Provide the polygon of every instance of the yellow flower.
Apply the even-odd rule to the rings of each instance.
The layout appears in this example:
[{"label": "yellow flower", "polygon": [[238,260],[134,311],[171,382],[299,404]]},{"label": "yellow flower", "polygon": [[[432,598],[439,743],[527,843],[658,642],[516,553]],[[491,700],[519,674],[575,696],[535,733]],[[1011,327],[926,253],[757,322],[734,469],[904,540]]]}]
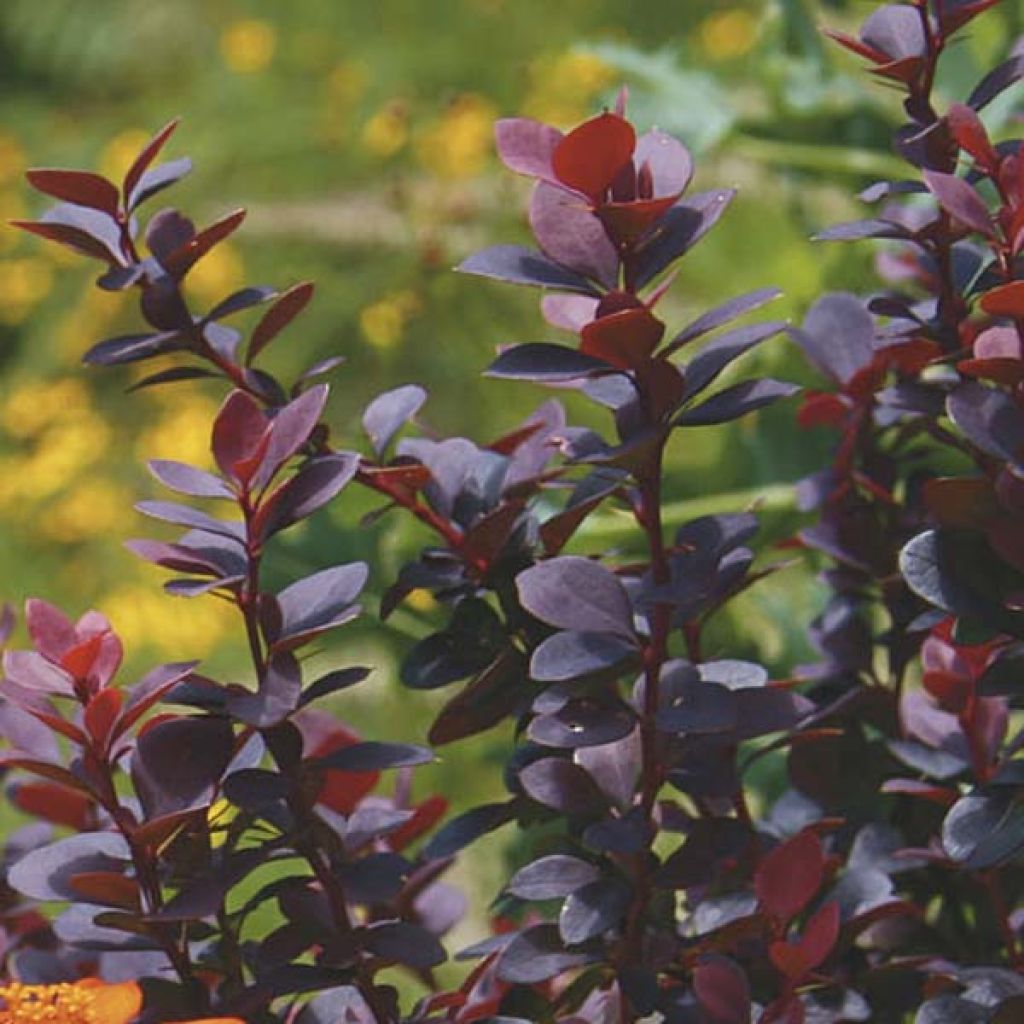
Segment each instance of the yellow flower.
[{"label": "yellow flower", "polygon": [[220,40],[220,49],[223,60],[228,68],[236,73],[245,74],[257,73],[266,69],[273,59],[277,45],[277,34],[275,28],[268,22],[257,19],[244,19],[233,22],[225,29]]},{"label": "yellow flower", "polygon": [[146,585],[124,585],[102,601],[103,608],[128,649],[149,648],[172,659],[185,656],[199,658],[207,657],[224,638],[235,630],[238,620],[236,609],[228,603],[211,599],[193,601],[168,595],[154,588],[151,578]]},{"label": "yellow flower", "polygon": [[0,424],[5,432],[14,437],[25,439],[35,435],[55,421],[89,410],[89,394],[81,380],[69,377],[52,380],[30,380],[14,388],[0,406]]},{"label": "yellow flower", "polygon": [[86,979],[78,982],[47,985],[24,985],[16,983],[0,987],[0,996],[5,1006],[0,1011],[0,1024],[127,1024],[137,1016],[142,1006],[141,990],[135,982],[108,984],[96,979]]},{"label": "yellow flower", "polygon": [[9,324],[21,324],[35,307],[51,290],[53,279],[52,269],[44,259],[35,257],[0,260],[0,321]]},{"label": "yellow flower", "polygon": [[0,132],[0,184],[6,184],[17,180],[25,169],[26,163],[24,150],[15,138],[6,132]]},{"label": "yellow flower", "polygon": [[186,285],[189,295],[208,305],[213,305],[240,287],[244,282],[245,271],[243,259],[237,248],[230,242],[222,242],[197,262],[186,278]]},{"label": "yellow flower", "polygon": [[523,105],[523,113],[546,123],[569,127],[582,120],[591,113],[591,102],[596,95],[616,83],[617,73],[594,54],[571,50],[553,58],[540,59],[531,65],[531,87]]},{"label": "yellow flower", "polygon": [[705,19],[700,28],[700,38],[703,48],[713,60],[727,60],[736,59],[746,54],[755,45],[757,33],[757,24],[755,18],[749,11],[741,9],[733,9],[716,13]]},{"label": "yellow flower", "polygon": [[159,389],[153,394],[167,402],[166,413],[151,427],[137,436],[135,447],[138,458],[147,460],[156,458],[171,459],[201,466],[207,466],[211,463],[210,446],[210,425],[216,415],[217,408],[214,402],[200,395],[189,395],[185,392],[168,389],[161,395]]},{"label": "yellow flower", "polygon": [[372,154],[381,158],[390,157],[402,149],[408,140],[408,112],[405,104],[399,100],[392,100],[369,119],[362,129],[361,138],[363,146]]},{"label": "yellow flower", "polygon": [[127,171],[150,138],[150,134],[141,129],[129,129],[121,132],[113,137],[102,150],[99,161],[100,172],[114,182],[120,182]]},{"label": "yellow flower", "polygon": [[131,510],[131,500],[127,491],[101,479],[90,479],[75,487],[67,494],[44,508],[36,521],[36,525],[41,534],[57,543],[72,544],[97,536],[122,534],[135,522]]},{"label": "yellow flower", "polygon": [[497,109],[487,98],[474,94],[465,94],[456,98],[443,115],[430,124],[417,140],[416,155],[421,164],[436,175],[447,178],[461,178],[473,176],[482,170],[493,149],[493,125],[498,115]]},{"label": "yellow flower", "polygon": [[385,350],[395,347],[402,339],[407,321],[419,311],[420,305],[419,300],[413,292],[404,290],[386,296],[363,310],[360,315],[360,327],[367,340],[376,347]]}]

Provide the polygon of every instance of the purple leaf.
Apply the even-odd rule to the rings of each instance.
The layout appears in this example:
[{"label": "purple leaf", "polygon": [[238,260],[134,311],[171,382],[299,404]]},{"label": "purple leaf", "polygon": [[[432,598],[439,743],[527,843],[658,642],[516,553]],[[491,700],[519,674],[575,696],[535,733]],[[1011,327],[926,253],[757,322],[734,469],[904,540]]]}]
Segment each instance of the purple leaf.
[{"label": "purple leaf", "polygon": [[639,730],[634,729],[626,736],[612,743],[580,748],[574,753],[574,759],[594,780],[604,795],[621,810],[627,809],[632,803],[641,765],[641,746]]},{"label": "purple leaf", "polygon": [[73,885],[74,876],[86,872],[101,871],[123,873],[131,856],[125,841],[119,834],[112,832],[84,832],[54,842],[40,849],[33,850],[17,861],[7,874],[6,880],[13,889],[35,900],[66,900],[77,901],[82,898]]},{"label": "purple leaf", "polygon": [[589,958],[584,954],[565,950],[555,925],[536,925],[519,934],[504,948],[497,960],[497,974],[502,980],[517,984],[537,984],[587,963]]},{"label": "purple leaf", "polygon": [[686,401],[698,394],[716,379],[732,362],[763,341],[779,333],[786,326],[782,321],[751,325],[727,332],[712,340],[683,368],[685,389],[682,401]]},{"label": "purple leaf", "polygon": [[294,656],[287,652],[275,652],[269,661],[265,676],[257,693],[234,691],[229,694],[227,702],[227,711],[241,721],[256,728],[269,728],[282,722],[298,707],[302,684],[300,668]]},{"label": "purple leaf", "polygon": [[179,331],[165,331],[152,334],[121,336],[105,340],[91,347],[82,358],[86,364],[110,366],[137,362],[174,351],[178,351],[187,347]]},{"label": "purple leaf", "polygon": [[427,395],[423,388],[413,385],[406,385],[383,393],[375,398],[365,410],[362,421],[363,427],[378,458],[382,455],[396,434],[419,410],[426,400]]},{"label": "purple leaf", "polygon": [[295,1024],[335,1024],[339,1021],[343,1021],[347,1024],[376,1024],[377,1019],[355,986],[346,985],[319,992],[311,1001],[304,1006]]},{"label": "purple leaf", "polygon": [[318,767],[351,772],[367,772],[432,763],[435,759],[433,753],[427,748],[411,744],[367,741],[356,743],[343,747],[315,760]]},{"label": "purple leaf", "polygon": [[577,380],[598,375],[620,372],[613,366],[601,360],[565,346],[543,343],[532,343],[512,347],[504,350],[485,372],[486,376],[508,379],[556,382]]},{"label": "purple leaf", "polygon": [[873,11],[861,26],[861,39],[869,46],[880,51],[893,60],[923,56],[928,50],[921,19],[916,9],[902,4],[891,4],[882,6]]},{"label": "purple leaf", "polygon": [[633,731],[637,715],[628,707],[621,704],[601,704],[585,698],[577,701],[571,701],[553,713],[539,715],[532,720],[528,729],[528,736],[533,741],[550,747],[562,749],[575,749],[608,744],[621,739]]},{"label": "purple leaf", "polygon": [[947,398],[947,410],[950,417],[969,439],[984,452],[1015,465],[1024,464],[1024,413],[1016,402],[1005,392],[970,380],[956,387]]},{"label": "purple leaf", "polygon": [[987,206],[978,192],[965,180],[953,175],[925,169],[924,174],[925,181],[943,209],[965,226],[990,238],[995,238],[993,225]]},{"label": "purple leaf", "polygon": [[393,961],[407,967],[423,970],[436,966],[446,960],[446,954],[438,939],[424,928],[407,922],[396,921],[372,924],[365,929],[365,941],[368,950],[387,961]]},{"label": "purple leaf", "polygon": [[127,206],[129,211],[133,211],[141,204],[188,175],[192,169],[192,161],[184,157],[163,164],[145,171],[127,197]]},{"label": "purple leaf", "polygon": [[515,818],[515,803],[509,802],[482,805],[471,809],[447,822],[431,839],[421,853],[426,861],[438,860],[448,858],[477,839],[492,832]]},{"label": "purple leaf", "polygon": [[15,752],[30,754],[33,758],[58,764],[62,761],[60,748],[55,734],[49,727],[9,699],[2,699],[0,703],[0,735],[8,742]]},{"label": "purple leaf", "polygon": [[[353,603],[365,585],[368,574],[366,563],[358,562],[323,570],[292,584],[277,595],[282,618],[279,639],[274,642],[277,647],[280,640],[288,640],[290,645],[305,641],[326,629],[340,624],[356,613]],[[344,619],[338,619],[344,613]]]},{"label": "purple leaf", "polygon": [[907,239],[913,236],[908,229],[897,223],[883,219],[865,219],[833,225],[813,235],[812,241],[849,241],[873,238],[894,239]]},{"label": "purple leaf", "polygon": [[682,687],[672,701],[658,712],[656,721],[659,729],[670,732],[701,734],[727,732],[734,729],[738,721],[737,700],[732,691],[725,686],[701,680],[694,685]]},{"label": "purple leaf", "polygon": [[126,393],[132,393],[147,388],[167,383],[198,379],[219,379],[219,374],[202,367],[186,366],[176,366],[147,376],[137,381],[126,389]]},{"label": "purple leaf", "polygon": [[[582,198],[560,187],[540,181],[533,194],[529,214],[531,227],[543,253],[566,273],[565,268],[598,282],[606,288],[614,288],[617,282],[619,269],[618,255],[601,222]],[[562,289],[594,295],[598,293],[587,281],[584,287],[568,288],[564,285],[553,285]]]},{"label": "purple leaf", "polygon": [[313,701],[350,687],[363,681],[373,672],[372,668],[357,666],[335,670],[321,677],[304,690],[300,703],[303,706]]},{"label": "purple leaf", "polygon": [[269,427],[269,442],[252,482],[254,489],[263,489],[288,459],[294,455],[305,445],[321,417],[329,394],[329,385],[321,384],[313,387],[296,399],[277,411]]},{"label": "purple leaf", "polygon": [[552,165],[554,151],[564,134],[556,128],[528,118],[508,118],[498,120],[495,124],[496,147],[500,160],[513,172],[550,181],[555,177]]},{"label": "purple leaf", "polygon": [[801,329],[791,329],[790,334],[811,362],[825,374],[838,383],[846,383],[874,359],[874,321],[861,299],[849,293],[838,292],[825,295],[811,307]]},{"label": "purple leaf", "polygon": [[1018,54],[1011,57],[984,76],[972,92],[968,100],[968,105],[976,110],[981,110],[1007,88],[1024,77],[1024,54]]},{"label": "purple leaf", "polygon": [[698,194],[676,204],[662,217],[638,250],[636,261],[636,287],[642,288],[695,245],[714,225],[721,216],[735,195],[735,190],[719,190]]},{"label": "purple leaf", "polygon": [[612,878],[603,878],[590,883],[572,894],[566,899],[561,911],[558,924],[561,937],[566,944],[579,944],[620,926],[628,908],[630,899],[630,889],[623,880]]},{"label": "purple leaf", "polygon": [[105,212],[71,204],[61,203],[47,211],[39,221],[12,221],[13,225],[52,241],[57,242],[81,254],[120,266],[126,262],[121,250],[121,231],[114,219]]},{"label": "purple leaf", "polygon": [[531,762],[519,772],[519,781],[526,793],[539,803],[573,817],[595,817],[605,812],[607,805],[604,798],[591,778],[582,768],[566,759],[551,757]]},{"label": "purple leaf", "polygon": [[214,307],[205,317],[204,321],[214,321],[228,317],[245,310],[269,301],[277,296],[277,292],[273,287],[247,287],[233,293]]},{"label": "purple leaf", "polygon": [[[517,245],[495,245],[471,255],[456,268],[460,272],[520,284],[561,290],[589,295],[598,295],[597,289],[582,275],[588,271],[557,259],[558,254],[545,255]],[[595,218],[598,230],[603,232]],[[565,251],[573,255],[566,247]]]},{"label": "purple leaf", "polygon": [[763,378],[744,382],[725,389],[696,407],[685,411],[672,422],[676,426],[704,426],[731,421],[783,398],[789,397],[801,390],[798,385],[769,378]]},{"label": "purple leaf", "polygon": [[507,885],[507,891],[518,898],[531,901],[540,901],[565,897],[600,877],[600,871],[595,865],[568,855],[555,854],[543,857],[516,872]]},{"label": "purple leaf", "polygon": [[536,681],[549,682],[573,679],[614,667],[636,653],[635,645],[629,640],[621,636],[605,632],[561,631],[543,641],[532,654],[530,664],[530,676]]},{"label": "purple leaf", "polygon": [[237,542],[240,546],[245,544],[245,525],[240,522],[219,520],[197,509],[171,502],[144,501],[136,504],[135,508],[143,514],[163,521],[221,536]]},{"label": "purple leaf", "polygon": [[135,788],[147,818],[198,808],[209,803],[231,759],[234,739],[231,724],[225,718],[207,717],[175,717],[156,722],[141,731],[132,755],[131,773]]},{"label": "purple leaf", "polygon": [[644,164],[648,165],[654,185],[655,197],[678,195],[686,189],[693,177],[693,162],[690,153],[679,140],[658,130],[653,130],[640,136],[637,140],[632,161],[638,172]]},{"label": "purple leaf", "polygon": [[175,209],[164,209],[155,214],[148,223],[145,235],[146,244],[159,261],[195,237],[195,224]]},{"label": "purple leaf", "polygon": [[778,288],[766,288],[754,291],[732,299],[717,307],[701,315],[675,336],[671,343],[672,348],[677,348],[779,297],[782,293]]},{"label": "purple leaf", "polygon": [[520,573],[515,579],[520,601],[526,610],[545,622],[560,629],[609,633],[630,640],[634,637],[632,607],[626,590],[615,574],[595,561],[577,556],[563,556],[542,562]]},{"label": "purple leaf", "polygon": [[736,735],[743,740],[776,732],[783,732],[792,729],[815,710],[815,705],[805,697],[778,687],[743,688],[732,693],[736,699],[737,717]]},{"label": "purple leaf", "polygon": [[359,464],[359,457],[347,452],[312,458],[289,480],[275,491],[263,507],[257,519],[261,536],[265,539],[312,514],[335,497],[355,475]]},{"label": "purple leaf", "polygon": [[4,674],[10,682],[31,691],[67,696],[72,696],[74,692],[73,680],[67,672],[35,651],[11,650],[3,653],[3,666]]},{"label": "purple leaf", "polygon": [[168,460],[150,460],[147,465],[151,473],[162,483],[170,489],[195,497],[219,498],[233,500],[235,495],[225,481],[213,474],[184,463]]}]

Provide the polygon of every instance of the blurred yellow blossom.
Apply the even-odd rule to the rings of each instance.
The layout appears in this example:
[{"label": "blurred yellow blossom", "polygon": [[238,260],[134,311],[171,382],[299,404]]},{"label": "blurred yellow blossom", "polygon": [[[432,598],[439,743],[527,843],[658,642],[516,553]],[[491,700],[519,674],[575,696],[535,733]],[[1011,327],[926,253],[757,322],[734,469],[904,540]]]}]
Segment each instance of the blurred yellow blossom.
[{"label": "blurred yellow blossom", "polygon": [[345,60],[334,66],[328,75],[326,81],[327,90],[332,100],[347,104],[357,101],[364,93],[369,77],[369,70],[365,62],[361,60]]},{"label": "blurred yellow blossom", "polygon": [[407,105],[403,101],[395,99],[389,102],[373,115],[363,127],[361,135],[362,144],[373,155],[383,158],[390,157],[402,149],[407,143],[409,134]]},{"label": "blurred yellow blossom", "polygon": [[385,350],[395,347],[402,339],[407,321],[419,312],[420,302],[415,294],[407,289],[387,295],[360,312],[360,327],[367,340],[376,347]]},{"label": "blurred yellow blossom", "polygon": [[149,140],[151,134],[141,129],[129,129],[121,132],[113,137],[102,150],[99,160],[99,172],[116,183],[120,182],[131,165]]},{"label": "blurred yellow blossom", "polygon": [[37,257],[25,257],[0,260],[0,322],[8,324],[21,324],[41,300],[50,292],[53,282],[52,268],[44,259]]},{"label": "blurred yellow blossom", "polygon": [[420,613],[428,613],[437,609],[439,605],[433,594],[428,590],[424,588],[415,588],[406,596],[406,602],[411,608]]},{"label": "blurred yellow blossom", "polygon": [[727,60],[739,58],[746,54],[755,45],[757,34],[757,23],[753,14],[747,10],[736,8],[715,13],[704,20],[700,27],[700,39],[704,50],[713,60]]},{"label": "blurred yellow blossom", "polygon": [[92,345],[106,337],[111,330],[111,324],[124,304],[134,297],[128,292],[109,292],[87,284],[78,302],[68,309],[56,328],[57,342],[64,361],[80,372],[80,361],[83,355]]},{"label": "blurred yellow blossom", "polygon": [[0,184],[9,184],[17,180],[26,168],[25,152],[19,142],[9,133],[0,131]]},{"label": "blurred yellow blossom", "polygon": [[35,521],[35,527],[44,536],[57,543],[71,544],[105,535],[125,535],[136,519],[131,506],[131,496],[127,490],[103,479],[91,479],[81,483],[53,502],[47,503]]},{"label": "blurred yellow blossom", "polygon": [[23,439],[33,436],[56,420],[87,410],[90,404],[88,391],[80,379],[69,377],[55,380],[33,379],[19,384],[10,391],[0,406],[0,424],[8,435]]},{"label": "blurred yellow blossom", "polygon": [[273,25],[266,21],[257,19],[241,19],[227,26],[220,38],[220,52],[227,67],[237,73],[247,74],[260,72],[267,68],[273,59],[277,44],[277,34]]},{"label": "blurred yellow blossom", "polygon": [[325,101],[320,116],[322,137],[330,144],[339,144],[347,138],[355,106],[365,91],[369,75],[367,65],[362,60],[346,60],[335,65],[324,80]]},{"label": "blurred yellow blossom", "polygon": [[144,583],[123,585],[103,599],[102,606],[128,650],[137,651],[145,647],[153,648],[160,656],[180,660],[206,657],[222,639],[237,627],[238,613],[231,605],[214,599],[190,600],[168,595],[154,585],[156,579],[147,579]]},{"label": "blurred yellow blossom", "polygon": [[230,242],[222,242],[197,262],[186,278],[186,285],[189,295],[208,305],[213,305],[244,284],[245,267],[239,250]]},{"label": "blurred yellow blossom", "polygon": [[423,166],[436,175],[447,178],[461,178],[473,176],[482,170],[493,149],[493,126],[499,112],[493,103],[480,95],[468,93],[457,97],[440,117],[431,122],[419,136],[416,145],[416,157]]},{"label": "blurred yellow blossom", "polygon": [[[23,232],[11,226],[9,221],[19,219],[25,219],[27,213],[25,204],[22,194],[14,188],[0,191],[0,252],[8,252],[17,246],[25,236]],[[57,246],[47,246],[44,250],[61,248]]]},{"label": "blurred yellow blossom", "polygon": [[167,410],[154,424],[137,436],[135,446],[137,457],[145,460],[157,458],[171,459],[201,466],[210,465],[210,428],[218,408],[214,402],[200,395],[191,395],[168,391],[163,394],[167,403]]},{"label": "blurred yellow blossom", "polygon": [[593,97],[616,84],[617,72],[595,55],[575,50],[571,50],[556,56],[538,59],[531,64],[530,71],[531,86],[523,104],[523,114],[548,123],[568,128],[590,115]]},{"label": "blurred yellow blossom", "polygon": [[112,441],[112,431],[108,423],[93,410],[83,409],[58,419],[41,434],[34,449],[21,460],[15,473],[7,480],[3,495],[4,502],[38,501],[61,491],[71,479],[106,456]]}]

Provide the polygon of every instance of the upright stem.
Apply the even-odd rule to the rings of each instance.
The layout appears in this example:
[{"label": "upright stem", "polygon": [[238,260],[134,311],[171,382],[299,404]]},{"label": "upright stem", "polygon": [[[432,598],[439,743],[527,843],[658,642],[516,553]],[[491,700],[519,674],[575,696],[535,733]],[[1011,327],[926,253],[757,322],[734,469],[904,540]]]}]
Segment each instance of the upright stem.
[{"label": "upright stem", "polygon": [[[671,622],[671,604],[660,602],[653,607],[650,619],[650,636],[643,653],[644,677],[644,699],[640,722],[641,753],[640,802],[649,835],[648,847],[652,844],[657,830],[654,812],[656,798],[663,781],[658,755],[658,734],[656,721],[659,706],[661,670],[667,658],[668,639]],[[661,508],[663,459],[665,442],[662,438],[641,480],[641,496],[638,520],[647,537],[652,577],[655,587],[667,586],[670,581],[670,566],[664,542]],[[651,894],[652,882],[650,852],[646,848],[636,856],[632,898],[628,909],[620,959],[624,963],[642,962],[644,957],[643,945],[644,919]],[[628,1012],[629,1022],[640,1017],[630,1008]]]},{"label": "upright stem", "polygon": [[[327,900],[336,929],[343,935],[350,935],[355,931],[342,883],[333,870],[329,858],[319,846],[316,837],[323,829],[305,792],[301,772],[297,770],[292,758],[276,741],[275,729],[263,730],[264,740],[281,773],[289,782],[287,804],[296,824],[295,850],[309,865]],[[257,542],[253,540],[251,525],[256,510],[247,494],[243,494],[240,503],[246,526],[248,567],[245,585],[238,601],[245,623],[250,652],[259,688],[264,686],[267,673],[268,661],[261,637],[259,619],[260,585],[259,576],[261,559]],[[373,980],[360,953],[357,949],[354,967],[356,985],[378,1024],[390,1024],[393,1018]]]}]

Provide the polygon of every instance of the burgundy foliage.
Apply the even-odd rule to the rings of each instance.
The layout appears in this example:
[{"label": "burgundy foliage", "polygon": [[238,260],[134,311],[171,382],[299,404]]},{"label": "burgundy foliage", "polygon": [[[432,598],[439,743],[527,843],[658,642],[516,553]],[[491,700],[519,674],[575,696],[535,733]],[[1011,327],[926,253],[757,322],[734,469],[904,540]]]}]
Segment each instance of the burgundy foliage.
[{"label": "burgundy foliage", "polygon": [[[0,915],[6,971],[26,981],[124,972],[145,980],[147,1021],[216,1014],[260,1022],[633,1022],[647,1017],[682,1024],[828,1024],[841,1021],[1006,1022],[1024,1019],[1024,872],[1019,670],[1024,664],[1024,156],[1020,141],[992,143],[977,112],[1024,75],[1024,59],[1010,58],[943,114],[934,109],[935,67],[952,38],[995,0],[879,6],[856,37],[834,36],[903,93],[907,121],[895,138],[911,177],[867,189],[875,217],[822,230],[820,239],[885,239],[880,268],[893,285],[867,300],[845,292],[819,298],[800,325],[736,322],[780,294],[769,287],[735,298],[670,332],[657,307],[679,264],[727,210],[730,190],[688,193],[693,164],[682,143],[658,131],[636,134],[625,100],[567,133],[524,118],[498,122],[497,151],[509,170],[536,180],[528,213],[537,248],[497,245],[465,259],[461,272],[544,289],[543,316],[568,338],[503,347],[487,375],[580,394],[608,413],[609,433],[573,426],[555,397],[506,435],[485,443],[419,434],[415,419],[428,396],[412,384],[376,396],[364,411],[365,451],[337,448],[323,419],[333,359],[285,385],[257,362],[312,298],[312,285],[242,288],[204,313],[189,309],[181,286],[192,267],[243,223],[242,210],[201,229],[173,208],[139,221],[141,207],[191,169],[187,159],[156,163],[176,125],[161,130],[119,184],[80,171],[33,170],[30,183],[60,203],[24,228],[103,264],[100,288],[137,290],[145,330],[94,344],[84,360],[105,367],[169,356],[136,389],[207,376],[229,386],[210,433],[216,472],[158,459],[149,466],[167,497],[140,502],[140,512],[184,531],[175,541],[132,540],[133,551],[170,572],[169,593],[231,601],[252,655],[248,683],[214,681],[189,661],[157,667],[131,687],[120,684],[121,642],[99,612],[74,621],[40,600],[25,608],[31,649],[5,651],[0,724],[13,804],[41,821],[8,839]],[[801,429],[829,429],[838,437],[830,463],[799,488],[809,521],[792,545],[816,552],[832,596],[809,630],[822,658],[790,679],[704,649],[707,621],[778,565],[754,561],[755,514],[707,515],[669,531],[661,518],[664,454],[680,431],[729,422],[798,393],[792,382],[734,376],[738,359],[785,331],[823,378],[795,413]],[[261,566],[276,537],[353,487],[366,487],[430,531],[430,542],[384,591],[384,619],[415,589],[429,590],[446,610],[445,626],[413,646],[400,671],[406,687],[450,691],[427,735],[438,748],[513,722],[502,797],[446,820],[445,797],[411,798],[411,771],[435,755],[402,739],[364,739],[317,705],[370,675],[358,665],[307,680],[303,649],[361,615],[366,565],[330,565],[273,591]],[[475,963],[453,991],[437,982],[443,937],[464,914],[464,897],[442,879],[461,850],[513,823],[531,852],[496,900],[493,935],[455,956]],[[646,552],[631,562],[584,549],[575,532],[601,506],[626,511]],[[773,760],[784,789],[767,807],[751,776],[764,757]],[[428,993],[404,1007],[385,969],[399,967]],[[263,311],[247,334],[225,322],[259,306]],[[268,903],[278,926],[265,936],[250,927]],[[36,907],[50,900],[69,905],[51,924]]]}]

